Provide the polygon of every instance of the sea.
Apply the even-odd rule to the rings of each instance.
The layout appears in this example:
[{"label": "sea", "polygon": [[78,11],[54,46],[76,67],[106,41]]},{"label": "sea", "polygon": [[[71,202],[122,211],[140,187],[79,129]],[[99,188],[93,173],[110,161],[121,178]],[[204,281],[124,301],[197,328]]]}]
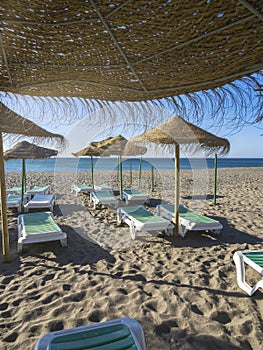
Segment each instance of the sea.
[{"label": "sea", "polygon": [[[90,171],[92,168],[91,157],[69,158],[53,157],[55,158],[43,159],[30,159],[26,160],[26,172],[77,172]],[[165,170],[174,169],[174,158],[122,158],[122,170],[149,170],[153,169],[160,170]],[[217,168],[229,168],[252,167],[263,167],[263,158],[217,158]],[[180,158],[180,169],[213,169],[215,166],[215,159],[211,158]],[[119,170],[119,162],[118,157],[103,157],[99,158],[93,157],[93,165],[94,171],[104,171]],[[21,172],[22,166],[22,160],[16,159],[5,161],[5,172],[11,173],[14,172]]]}]

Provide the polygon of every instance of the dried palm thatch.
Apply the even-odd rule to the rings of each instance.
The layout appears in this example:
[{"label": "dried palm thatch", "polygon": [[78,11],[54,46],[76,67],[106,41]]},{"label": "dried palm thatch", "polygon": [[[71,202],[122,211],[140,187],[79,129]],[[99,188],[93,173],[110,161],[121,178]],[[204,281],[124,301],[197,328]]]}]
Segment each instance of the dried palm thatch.
[{"label": "dried palm thatch", "polygon": [[11,138],[15,139],[21,137],[21,135],[29,137],[36,141],[41,141],[47,143],[51,141],[56,143],[58,145],[62,146],[65,141],[63,136],[58,134],[52,133],[40,127],[34,123],[16,113],[10,109],[0,102],[0,132],[4,134],[4,138]]},{"label": "dried palm thatch", "polygon": [[24,118],[12,111],[7,108],[4,104],[0,103],[0,178],[1,184],[0,188],[1,196],[1,205],[2,227],[2,248],[4,257],[7,262],[10,258],[10,252],[8,231],[7,218],[6,196],[5,181],[4,163],[3,152],[3,145],[2,134],[9,134],[22,135],[30,137],[34,139],[45,140],[54,140],[63,145],[64,140],[63,136],[49,132],[45,129],[41,128],[32,122]]},{"label": "dried palm thatch", "polygon": [[178,116],[174,116],[165,123],[159,126],[129,140],[125,148],[125,154],[128,155],[133,154],[134,148],[152,142],[163,146],[169,149],[173,149],[175,145],[181,145],[189,150],[193,152],[197,149],[203,148],[207,153],[216,152],[223,154],[229,152],[230,146],[228,139],[218,137],[209,132],[198,127],[193,124],[186,121]]},{"label": "dried palm thatch", "polygon": [[125,154],[132,154],[134,148],[142,144],[144,145],[150,142],[167,147],[173,148],[175,152],[175,201],[174,205],[175,211],[174,215],[175,229],[175,233],[178,233],[179,223],[179,179],[180,165],[179,161],[180,155],[180,145],[189,148],[193,151],[197,148],[201,147],[210,152],[216,152],[227,153],[230,148],[229,140],[218,137],[184,120],[178,116],[174,116],[165,123],[157,127],[129,140],[125,149]]},{"label": "dried palm thatch", "polygon": [[58,151],[56,150],[38,146],[34,144],[30,143],[26,141],[22,141],[20,142],[10,149],[4,152],[4,158],[5,160],[14,159],[40,159],[49,158],[57,155]]},{"label": "dried palm thatch", "polygon": [[[0,91],[33,96],[74,97],[93,99],[87,103],[104,106],[109,101],[158,101],[162,103],[162,98],[167,98],[167,102],[173,105],[179,114],[190,103],[194,111],[199,114],[210,104],[213,112],[226,107],[221,101],[228,99],[228,105],[234,104],[238,112],[252,101],[263,69],[262,54],[263,27],[262,0],[231,0],[205,1],[201,0],[169,1],[159,0],[153,1],[139,0],[135,1],[123,0],[116,1],[92,0],[83,2],[60,0],[53,1],[5,0],[1,5],[0,43],[2,56],[0,75]],[[253,112],[257,117],[257,109],[253,108]],[[205,91],[201,96],[197,91]],[[187,95],[186,101],[181,97]]]},{"label": "dried palm thatch", "polygon": [[[96,142],[92,142],[89,146],[80,151],[72,154],[77,157],[82,156],[101,156],[105,157],[113,155],[120,155],[123,153],[128,140],[121,135],[117,135],[119,136],[112,137],[108,137],[107,139]],[[139,146],[135,146],[134,153],[132,154],[143,154],[147,152],[147,148],[145,147]]]}]

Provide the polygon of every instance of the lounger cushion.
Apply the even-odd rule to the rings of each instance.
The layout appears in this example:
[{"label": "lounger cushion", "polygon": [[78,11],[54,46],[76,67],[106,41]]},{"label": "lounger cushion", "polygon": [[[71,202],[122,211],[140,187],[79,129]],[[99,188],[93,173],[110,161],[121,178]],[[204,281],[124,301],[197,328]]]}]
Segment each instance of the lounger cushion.
[{"label": "lounger cushion", "polygon": [[154,215],[154,214],[143,207],[141,206],[130,206],[128,207],[122,208],[123,211],[129,215],[132,216],[133,219],[139,222],[144,224],[147,223],[158,223],[163,222],[167,223],[167,219],[163,218],[159,216]]},{"label": "lounger cushion", "polygon": [[61,231],[60,227],[56,224],[50,213],[44,212],[39,213],[25,214],[21,217],[23,217],[23,237],[37,236],[41,236],[52,235],[52,234],[61,232]]},{"label": "lounger cushion", "polygon": [[146,350],[144,334],[140,325],[135,319],[123,318],[94,324],[49,333],[40,338],[35,347],[34,350],[82,350],[86,349],[101,350]]}]

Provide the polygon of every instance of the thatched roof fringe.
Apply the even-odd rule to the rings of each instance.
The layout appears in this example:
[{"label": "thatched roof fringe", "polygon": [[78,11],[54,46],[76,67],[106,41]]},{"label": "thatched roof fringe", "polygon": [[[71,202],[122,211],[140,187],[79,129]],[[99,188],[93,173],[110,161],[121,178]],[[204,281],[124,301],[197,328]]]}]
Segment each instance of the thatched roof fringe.
[{"label": "thatched roof fringe", "polygon": [[[113,125],[120,114],[123,124],[131,122],[138,122],[152,125],[156,121],[151,110],[156,107],[170,111],[170,115],[176,114],[180,115],[185,119],[199,125],[205,120],[209,119],[210,125],[220,127],[228,124],[230,129],[234,130],[238,127],[241,128],[247,124],[255,122],[257,117],[262,114],[263,96],[255,95],[263,75],[263,71],[256,75],[249,77],[245,77],[241,80],[233,82],[218,88],[196,92],[191,92],[185,95],[175,96],[158,100],[140,101],[117,101],[113,102],[109,101],[71,97],[36,97],[24,96],[7,93],[0,95],[0,100],[6,104],[17,105],[21,108],[21,114],[25,116],[29,115],[32,111],[32,100],[39,111],[34,120],[41,121],[46,119],[47,114],[52,115],[54,123],[66,123],[70,124],[85,117],[90,118],[91,121],[103,124],[106,120],[108,125]],[[99,120],[95,121],[92,114],[100,109]],[[164,118],[161,122],[168,118]]]},{"label": "thatched roof fringe", "polygon": [[3,140],[11,140],[14,142],[20,139],[25,136],[30,138],[35,142],[39,142],[47,144],[52,143],[57,146],[62,148],[65,144],[65,140],[63,136],[55,133],[50,132],[40,127],[29,120],[21,116],[15,112],[10,109],[2,103],[0,103],[0,130],[3,134]]}]

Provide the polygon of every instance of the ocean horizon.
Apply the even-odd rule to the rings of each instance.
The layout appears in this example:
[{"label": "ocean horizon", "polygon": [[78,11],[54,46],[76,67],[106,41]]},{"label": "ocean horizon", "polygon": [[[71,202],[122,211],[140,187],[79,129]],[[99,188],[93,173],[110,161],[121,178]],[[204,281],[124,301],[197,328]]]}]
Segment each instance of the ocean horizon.
[{"label": "ocean horizon", "polygon": [[[91,171],[91,158],[89,157],[71,158],[53,157],[55,158],[43,159],[30,159],[26,160],[26,172],[76,172]],[[123,170],[139,170],[141,166],[142,170],[149,170],[153,168],[157,170],[167,170],[174,169],[174,158],[137,158],[123,157],[122,160]],[[263,158],[217,158],[217,168],[263,167]],[[214,169],[214,158],[180,158],[180,169]],[[109,171],[118,169],[118,157],[93,157],[94,171]],[[5,162],[5,172],[10,173],[21,172],[22,166],[22,159],[12,159]]]}]

